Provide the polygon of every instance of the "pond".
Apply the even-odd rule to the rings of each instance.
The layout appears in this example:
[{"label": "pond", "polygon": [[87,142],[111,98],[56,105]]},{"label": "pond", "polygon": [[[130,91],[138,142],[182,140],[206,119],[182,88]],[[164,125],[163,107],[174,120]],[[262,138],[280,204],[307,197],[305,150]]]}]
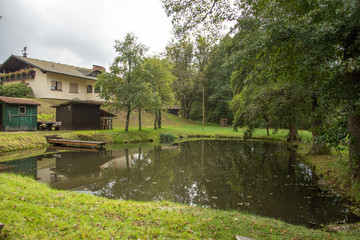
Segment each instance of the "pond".
[{"label": "pond", "polygon": [[278,219],[294,224],[317,228],[330,223],[349,223],[359,221],[358,217],[350,213],[346,201],[340,197],[320,189],[317,184],[317,177],[313,173],[310,168],[297,159],[295,151],[280,143],[253,141],[211,140],[198,140],[179,143],[170,146],[164,145],[126,149],[114,149],[94,152],[88,151],[51,152],[44,155],[5,162],[13,172],[21,172],[49,185],[54,188],[90,193],[95,195],[113,199],[143,201],[159,201],[164,200],[196,206],[228,210],[235,210]]}]

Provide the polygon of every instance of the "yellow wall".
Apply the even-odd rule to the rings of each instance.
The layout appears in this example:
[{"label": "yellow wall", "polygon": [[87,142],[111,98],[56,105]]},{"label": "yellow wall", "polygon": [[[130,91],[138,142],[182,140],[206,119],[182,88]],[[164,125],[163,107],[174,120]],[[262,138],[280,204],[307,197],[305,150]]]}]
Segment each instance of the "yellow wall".
[{"label": "yellow wall", "polygon": [[[94,93],[95,85],[96,81],[80,78],[54,73],[43,73],[40,69],[35,68],[35,79],[30,79],[24,80],[33,90],[35,97],[39,98],[62,99],[69,100],[76,98],[82,100],[101,100],[98,93]],[[55,90],[51,90],[51,81],[62,81],[62,91]],[[78,84],[78,93],[70,93],[70,83]],[[93,86],[92,93],[87,93],[87,88],[88,84]],[[18,83],[22,81],[12,81],[10,82],[5,82],[5,84]]]},{"label": "yellow wall", "polygon": [[[100,99],[97,94],[94,93],[94,89],[95,81],[80,78],[62,75],[54,73],[48,73],[47,76],[47,82],[46,87],[47,88],[43,89],[43,94],[47,96],[43,98],[67,99],[72,99],[77,98],[83,100],[100,100]],[[62,91],[51,90],[51,82],[53,81],[61,81],[62,83]],[[78,84],[78,93],[70,93],[70,83]],[[93,85],[93,93],[87,93],[87,85],[90,85],[89,84]]]}]

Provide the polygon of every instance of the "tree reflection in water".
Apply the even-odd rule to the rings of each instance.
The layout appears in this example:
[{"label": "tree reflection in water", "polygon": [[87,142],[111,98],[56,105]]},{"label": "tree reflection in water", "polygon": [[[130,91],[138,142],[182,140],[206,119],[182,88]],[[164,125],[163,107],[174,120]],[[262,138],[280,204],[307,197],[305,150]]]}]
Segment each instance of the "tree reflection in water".
[{"label": "tree reflection in water", "polygon": [[116,149],[98,152],[64,152],[50,153],[42,156],[25,158],[4,163],[14,172],[22,172],[50,185],[55,188],[89,192],[101,196],[114,199],[145,201],[159,201],[164,200],[187,204],[219,209],[244,211],[264,216],[276,218],[292,223],[315,227],[325,224],[337,222],[352,222],[360,220],[348,212],[343,199],[320,190],[316,184],[317,179],[309,167],[297,160],[295,151],[279,143],[275,143],[252,141],[245,142],[241,141],[220,140],[214,141],[201,140],[180,143],[172,146],[155,146],[150,148]]},{"label": "tree reflection in water", "polygon": [[192,205],[228,210],[232,209],[244,211],[284,220],[291,223],[313,226],[339,221],[350,221],[353,216],[348,214],[347,209],[341,199],[321,191],[317,186],[311,169],[297,160],[295,151],[282,144],[250,141],[245,142],[237,141],[210,141],[200,140],[180,143],[176,146],[155,146],[152,150],[144,151],[139,147],[137,154],[129,154],[129,150],[125,150],[126,168],[117,169],[116,174],[110,169],[101,170],[106,180],[97,185],[95,194],[109,198],[143,201],[156,201],[165,200]]}]

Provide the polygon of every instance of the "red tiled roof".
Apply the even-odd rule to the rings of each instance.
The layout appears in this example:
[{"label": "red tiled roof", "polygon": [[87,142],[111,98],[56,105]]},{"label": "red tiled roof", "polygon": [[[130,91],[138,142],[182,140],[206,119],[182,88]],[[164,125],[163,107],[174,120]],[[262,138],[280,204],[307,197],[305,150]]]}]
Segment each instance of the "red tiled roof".
[{"label": "red tiled roof", "polygon": [[8,97],[0,96],[0,101],[6,103],[17,104],[34,105],[40,106],[41,104],[33,100],[27,99],[18,98]]}]

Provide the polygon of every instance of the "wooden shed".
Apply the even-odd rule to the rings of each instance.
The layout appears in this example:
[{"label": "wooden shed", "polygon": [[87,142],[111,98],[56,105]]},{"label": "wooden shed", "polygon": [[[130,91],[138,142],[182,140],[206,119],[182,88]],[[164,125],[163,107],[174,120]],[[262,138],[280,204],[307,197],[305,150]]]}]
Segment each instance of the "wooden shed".
[{"label": "wooden shed", "polygon": [[41,105],[41,104],[35,101],[29,99],[25,99],[0,96],[0,105],[1,103],[0,112],[0,127],[1,131],[31,131],[37,129],[37,107]]},{"label": "wooden shed", "polygon": [[172,107],[167,107],[167,112],[174,115],[179,116],[179,112],[181,108],[179,107],[181,106],[170,106]]},{"label": "wooden shed", "polygon": [[71,100],[70,101],[57,105],[51,107],[56,107],[56,122],[61,122],[60,130],[100,130],[100,107],[103,102],[95,101]]},{"label": "wooden shed", "polygon": [[102,109],[100,109],[100,117],[101,115],[100,126],[101,130],[112,129],[112,119],[117,116],[113,114],[106,111]]}]

